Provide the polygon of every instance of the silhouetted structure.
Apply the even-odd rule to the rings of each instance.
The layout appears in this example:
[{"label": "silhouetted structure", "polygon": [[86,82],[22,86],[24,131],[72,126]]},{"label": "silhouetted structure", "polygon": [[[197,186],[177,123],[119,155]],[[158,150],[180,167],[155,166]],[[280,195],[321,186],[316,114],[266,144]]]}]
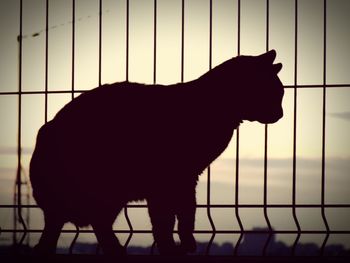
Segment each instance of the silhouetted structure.
[{"label": "silhouetted structure", "polygon": [[[198,177],[206,167],[220,155],[228,145],[234,130],[244,120],[274,123],[282,117],[283,113],[281,105],[284,89],[277,75],[281,68],[281,64],[272,65],[276,55],[274,50],[259,56],[241,56],[228,60],[194,81],[167,86],[157,85],[147,85],[125,82],[102,86],[81,95],[69,103],[57,113],[54,119],[43,126],[38,134],[36,147],[31,160],[30,171],[34,197],[44,212],[45,220],[45,228],[37,247],[37,251],[47,253],[54,252],[63,223],[70,221],[79,226],[91,225],[105,254],[121,254],[126,252],[112,232],[112,225],[117,215],[128,201],[146,199],[147,201],[155,240],[162,255],[192,252],[197,248],[193,234],[196,205],[195,189]],[[176,216],[179,222],[178,227],[181,246],[176,246],[173,237],[173,229]]]}]

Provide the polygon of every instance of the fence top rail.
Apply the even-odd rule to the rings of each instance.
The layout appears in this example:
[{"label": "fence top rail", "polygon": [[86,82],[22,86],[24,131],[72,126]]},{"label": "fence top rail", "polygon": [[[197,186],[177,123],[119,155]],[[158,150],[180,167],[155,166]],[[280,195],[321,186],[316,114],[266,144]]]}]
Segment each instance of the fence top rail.
[{"label": "fence top rail", "polygon": [[[68,89],[66,90],[52,90],[44,91],[46,90],[32,91],[0,91],[0,96],[3,95],[26,95],[45,94],[57,94],[82,93],[92,90],[90,89],[85,89],[79,90],[75,89],[75,90]],[[288,85],[284,85],[284,88],[288,89],[297,88],[297,89],[310,88],[350,88],[350,83],[343,83],[341,84],[308,84]]]}]

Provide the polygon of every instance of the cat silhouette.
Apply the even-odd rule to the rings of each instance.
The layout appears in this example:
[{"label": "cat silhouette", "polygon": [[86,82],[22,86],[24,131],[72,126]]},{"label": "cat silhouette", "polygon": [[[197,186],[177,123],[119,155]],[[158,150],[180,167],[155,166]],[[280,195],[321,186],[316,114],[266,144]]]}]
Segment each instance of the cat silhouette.
[{"label": "cat silhouette", "polygon": [[[183,254],[196,251],[196,242],[193,236],[196,206],[195,190],[199,175],[225,150],[234,132],[243,120],[256,121],[264,124],[277,122],[284,114],[281,105],[284,92],[283,86],[277,75],[283,66],[279,63],[273,64],[277,53],[273,50],[258,56],[239,56],[226,61],[195,80],[167,86],[159,85],[149,85],[127,82],[104,85],[82,94],[64,106],[53,119],[40,128],[30,166],[30,176],[35,200],[44,213],[45,226],[39,242],[35,248],[38,253],[54,253],[62,227],[67,222],[71,222],[81,227],[91,225],[105,255],[121,255],[126,253],[113,232],[112,226],[118,214],[129,201],[146,200],[152,225],[153,236],[161,254]],[[174,243],[173,232],[176,217],[178,221],[179,246]]]}]

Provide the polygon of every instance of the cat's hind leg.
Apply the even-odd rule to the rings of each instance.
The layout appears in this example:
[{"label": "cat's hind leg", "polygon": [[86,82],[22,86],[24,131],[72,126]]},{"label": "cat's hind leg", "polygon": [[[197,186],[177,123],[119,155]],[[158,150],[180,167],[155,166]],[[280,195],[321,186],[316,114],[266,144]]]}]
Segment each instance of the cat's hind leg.
[{"label": "cat's hind leg", "polygon": [[44,218],[45,224],[44,229],[40,238],[39,242],[34,248],[34,253],[37,254],[53,254],[55,253],[58,240],[59,236],[60,236],[61,230],[65,222],[61,220],[56,216],[46,212],[44,212]]}]

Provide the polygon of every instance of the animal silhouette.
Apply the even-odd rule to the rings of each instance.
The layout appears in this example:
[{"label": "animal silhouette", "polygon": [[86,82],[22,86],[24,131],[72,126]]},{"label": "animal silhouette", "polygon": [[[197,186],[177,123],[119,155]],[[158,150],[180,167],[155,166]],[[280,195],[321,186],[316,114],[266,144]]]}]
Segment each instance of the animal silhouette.
[{"label": "animal silhouette", "polygon": [[[104,85],[82,94],[63,107],[52,120],[43,125],[38,133],[36,145],[30,164],[30,175],[34,197],[44,213],[45,226],[36,250],[40,253],[54,253],[61,229],[66,222],[71,222],[79,226],[91,225],[104,253],[109,255],[124,254],[125,250],[112,231],[112,225],[120,211],[129,201],[146,200],[152,225],[153,235],[161,254],[173,254],[193,252],[196,248],[196,242],[193,236],[196,206],[195,190],[198,178],[202,171],[222,153],[229,143],[234,131],[243,120],[256,121],[263,123],[274,123],[284,115],[281,105],[284,92],[283,86],[277,75],[282,67],[281,63],[273,64],[277,52],[273,50],[259,56],[239,56],[226,61],[195,80],[167,86],[157,85],[148,85],[126,82]],[[177,217],[178,223],[178,231],[181,244],[176,246],[173,237],[173,229]]]}]

